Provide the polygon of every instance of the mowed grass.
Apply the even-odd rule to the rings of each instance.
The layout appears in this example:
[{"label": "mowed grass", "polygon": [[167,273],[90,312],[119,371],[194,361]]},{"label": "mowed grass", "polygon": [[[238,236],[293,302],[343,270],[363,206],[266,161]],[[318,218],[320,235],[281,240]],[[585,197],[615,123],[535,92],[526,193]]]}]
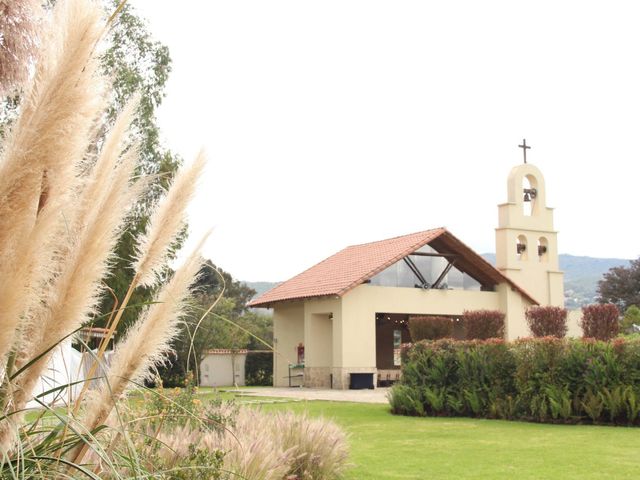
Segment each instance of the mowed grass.
[{"label": "mowed grass", "polygon": [[[287,410],[332,419],[349,433],[351,467],[345,476],[345,480],[406,479],[633,479],[640,478],[640,428],[575,425],[568,426],[460,418],[425,418],[397,416],[390,414],[388,405],[321,401],[311,401],[257,397],[238,392],[201,389],[198,397],[204,401],[216,399],[230,400],[267,411]],[[137,394],[130,400],[136,402],[141,400]]]},{"label": "mowed grass", "polygon": [[386,405],[317,401],[264,405],[260,408],[267,410],[286,409],[332,419],[345,428],[350,435],[351,461],[353,465],[346,479],[598,479],[607,477],[613,479],[640,478],[640,429],[616,427],[547,425],[519,422],[457,418],[418,418],[391,415]]}]

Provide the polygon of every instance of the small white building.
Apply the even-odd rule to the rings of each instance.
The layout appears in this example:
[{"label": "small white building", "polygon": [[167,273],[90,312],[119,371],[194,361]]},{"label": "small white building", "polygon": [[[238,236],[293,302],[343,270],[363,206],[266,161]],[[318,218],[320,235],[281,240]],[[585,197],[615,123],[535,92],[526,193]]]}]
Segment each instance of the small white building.
[{"label": "small white building", "polygon": [[213,349],[205,352],[205,356],[200,365],[200,385],[210,387],[237,386],[245,386],[245,366],[247,354],[247,350],[243,349],[239,350],[225,349]]}]

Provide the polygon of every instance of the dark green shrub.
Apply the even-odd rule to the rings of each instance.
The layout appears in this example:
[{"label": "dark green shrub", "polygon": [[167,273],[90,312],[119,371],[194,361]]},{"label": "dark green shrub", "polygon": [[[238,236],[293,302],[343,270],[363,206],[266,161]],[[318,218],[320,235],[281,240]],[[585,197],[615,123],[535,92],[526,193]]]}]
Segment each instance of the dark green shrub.
[{"label": "dark green shrub", "polygon": [[562,359],[564,351],[564,342],[554,337],[546,337],[538,339],[527,339],[514,342],[513,347],[516,360],[515,382],[517,391],[525,408],[522,413],[523,417],[530,420],[545,421],[551,416],[549,393],[548,388],[562,388],[565,383],[560,374]]},{"label": "dark green shrub", "polygon": [[247,386],[269,386],[273,385],[273,352],[258,352],[252,353],[250,352],[247,356],[245,366],[245,381]]},{"label": "dark green shrub", "polygon": [[625,311],[622,319],[620,322],[620,327],[623,332],[629,333],[633,333],[633,325],[640,325],[640,308],[635,305],[630,305]]},{"label": "dark green shrub", "polygon": [[391,390],[390,399],[393,412],[409,415],[453,416],[460,415],[489,418],[516,419],[545,422],[579,423],[584,422],[632,425],[640,425],[640,341],[620,339],[610,342],[604,342],[591,339],[561,339],[554,337],[544,337],[507,342],[497,339],[478,341],[457,341],[447,340],[418,342],[406,352],[402,381]]},{"label": "dark green shrub", "polygon": [[568,329],[567,324],[567,311],[565,308],[550,306],[535,306],[528,309],[525,314],[528,326],[534,337],[542,337],[551,336],[559,338],[563,338],[566,334]]},{"label": "dark green shrub", "polygon": [[467,341],[475,339],[483,340],[491,338],[504,338],[505,314],[496,310],[475,310],[473,311],[464,311],[463,316],[463,323],[465,328]]},{"label": "dark green shrub", "polygon": [[390,404],[392,413],[404,415],[413,415],[424,416],[424,408],[420,396],[415,388],[401,384],[395,384],[388,394],[388,399]]},{"label": "dark green shrub", "polygon": [[582,318],[579,324],[583,330],[583,337],[588,338],[594,338],[600,340],[608,340],[616,336],[619,330],[619,319],[620,313],[618,309],[614,304],[609,303],[607,304],[595,304],[582,307]]}]

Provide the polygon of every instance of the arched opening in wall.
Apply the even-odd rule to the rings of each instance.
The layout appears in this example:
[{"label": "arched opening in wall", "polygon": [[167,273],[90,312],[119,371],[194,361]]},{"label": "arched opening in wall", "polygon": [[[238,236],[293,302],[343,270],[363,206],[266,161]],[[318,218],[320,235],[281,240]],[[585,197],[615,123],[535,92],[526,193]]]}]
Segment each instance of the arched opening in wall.
[{"label": "arched opening in wall", "polygon": [[537,183],[535,177],[528,175],[523,178],[522,188],[523,194],[523,213],[525,216],[529,216],[533,215],[536,207],[537,187]]},{"label": "arched opening in wall", "polygon": [[547,262],[548,260],[548,240],[544,237],[540,237],[538,240],[537,244],[537,248],[538,258],[540,262]]},{"label": "arched opening in wall", "polygon": [[527,238],[523,235],[519,235],[517,239],[516,246],[516,251],[517,259],[522,261],[527,260],[528,256],[527,245]]}]

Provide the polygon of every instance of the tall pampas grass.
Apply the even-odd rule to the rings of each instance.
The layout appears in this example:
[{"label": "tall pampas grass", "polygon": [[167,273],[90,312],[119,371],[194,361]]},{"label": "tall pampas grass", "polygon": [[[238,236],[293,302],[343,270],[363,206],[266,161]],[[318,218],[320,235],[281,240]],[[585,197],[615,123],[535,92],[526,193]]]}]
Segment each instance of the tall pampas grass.
[{"label": "tall pampas grass", "polygon": [[202,173],[205,162],[204,152],[200,152],[193,164],[185,168],[178,174],[169,191],[160,201],[149,222],[149,226],[144,235],[139,241],[137,249],[137,254],[134,265],[139,284],[149,286],[153,285],[161,268],[165,265],[171,244],[175,241],[185,220],[186,207],[193,196],[195,189],[195,181]]},{"label": "tall pampas grass", "polygon": [[88,197],[94,189],[87,186],[78,199],[78,205],[86,208],[80,208],[76,229],[72,233],[64,258],[60,260],[60,270],[48,284],[43,286],[44,301],[30,311],[28,321],[39,328],[31,329],[32,335],[23,339],[22,351],[27,353],[26,359],[42,357],[16,381],[15,407],[22,409],[46,365],[49,355],[42,355],[45,351],[77,329],[88,320],[98,302],[102,289],[102,279],[107,275],[110,256],[115,246],[125,219],[124,214],[136,200],[141,190],[138,185],[130,186],[129,182],[133,174],[136,157],[135,152],[129,152],[111,173],[109,186],[98,193],[98,197]]},{"label": "tall pampas grass", "polygon": [[81,422],[90,430],[105,422],[119,397],[132,385],[149,377],[151,366],[164,361],[164,355],[170,348],[170,342],[177,331],[178,322],[185,313],[186,303],[190,295],[190,287],[194,282],[203,262],[200,253],[205,237],[183,264],[174,274],[169,282],[161,289],[152,305],[148,307],[141,317],[128,331],[124,339],[119,342],[114,352],[114,360],[108,371],[106,385],[102,385],[97,394],[91,395]]},{"label": "tall pampas grass", "polygon": [[[136,98],[124,108],[107,137],[101,151],[87,174],[76,182],[70,196],[55,197],[58,203],[62,200],[73,203],[75,208],[64,207],[64,222],[59,224],[56,241],[44,245],[53,250],[53,260],[49,278],[39,284],[39,302],[31,306],[23,317],[22,326],[13,348],[21,351],[16,367],[20,368],[33,358],[40,357],[37,363],[15,381],[14,408],[24,407],[35,384],[43,373],[50,355],[45,353],[52,345],[60,341],[82,325],[92,314],[102,292],[102,280],[107,274],[111,256],[126,219],[126,214],[142,192],[143,180],[131,185],[137,158],[137,151],[134,145],[124,153],[127,131],[137,104]],[[60,206],[53,199],[41,216],[46,219],[55,214],[60,219]]]},{"label": "tall pampas grass", "polygon": [[[48,29],[44,32],[32,82],[24,93],[20,114],[3,144],[0,160],[0,329],[0,359],[2,363],[0,396],[2,413],[19,412],[30,398],[34,387],[45,368],[50,354],[48,350],[79,326],[93,310],[99,291],[99,283],[106,271],[109,256],[122,224],[122,214],[138,194],[129,184],[135,162],[134,156],[108,171],[111,185],[89,200],[91,182],[99,177],[97,168],[88,178],[80,173],[100,113],[105,105],[105,87],[93,52],[103,30],[100,8],[88,0],[61,0],[55,8]],[[21,420],[21,414],[0,418],[0,449],[6,453],[12,444],[15,427]],[[104,154],[111,157],[115,152],[104,149]],[[23,367],[20,376],[12,372]]]},{"label": "tall pampas grass", "polygon": [[[135,178],[138,150],[130,144],[128,132],[138,100],[134,99],[121,113],[102,144],[95,145],[108,94],[96,57],[96,46],[105,30],[101,9],[90,0],[59,0],[55,5],[50,23],[43,33],[31,83],[26,88],[18,118],[7,135],[0,153],[0,334],[0,476],[32,478],[32,473],[49,478],[72,476],[76,472],[91,476],[80,464],[89,449],[100,458],[100,464],[115,466],[122,457],[103,448],[95,434],[105,427],[118,400],[133,385],[147,377],[152,366],[163,361],[190,294],[190,288],[201,267],[200,244],[164,286],[115,349],[113,361],[102,382],[94,382],[95,389],[85,397],[82,408],[68,409],[64,415],[52,410],[61,423],[49,430],[36,424],[20,431],[25,405],[34,398],[33,391],[45,372],[54,348],[92,318],[104,288],[102,281],[109,273],[113,252],[125,225],[128,211],[138,202],[149,178]],[[183,228],[186,207],[205,162],[203,153],[190,165],[181,170],[151,217],[145,235],[140,239],[134,261],[135,277],[105,341],[112,335],[130,294],[139,285],[152,286],[166,263],[171,247]],[[122,425],[113,425],[123,436],[127,438]],[[104,343],[98,353],[97,364],[104,349]]]},{"label": "tall pampas grass", "polygon": [[[0,158],[0,303],[0,332],[0,360],[4,359],[16,338],[21,306],[38,304],[40,300],[38,288],[51,273],[42,267],[50,263],[42,261],[63,229],[60,224],[60,213],[70,202],[74,187],[78,183],[77,160],[82,158],[89,144],[94,123],[103,105],[103,84],[96,74],[98,61],[90,56],[101,31],[100,10],[87,0],[58,2],[50,28],[43,34],[41,52],[38,56],[33,81],[25,93],[19,118],[4,142]],[[45,197],[50,206],[42,216],[37,214]]]},{"label": "tall pampas grass", "polygon": [[[137,240],[136,250],[137,254],[133,266],[135,273],[120,307],[109,326],[107,332],[100,345],[97,356],[99,361],[103,356],[107,346],[113,337],[134,290],[141,285],[151,286],[156,282],[159,271],[165,264],[171,247],[178,236],[186,218],[186,207],[194,195],[196,184],[196,179],[201,175],[204,168],[205,160],[205,153],[201,151],[192,164],[181,169],[174,179],[167,193],[159,200],[146,228],[145,234]],[[97,363],[91,368],[91,374],[96,373]]]},{"label": "tall pampas grass", "polygon": [[[174,478],[154,463],[158,442],[149,442],[143,435],[131,437],[116,405],[127,391],[149,376],[153,366],[164,361],[202,263],[200,253],[204,239],[164,285],[115,348],[110,365],[100,382],[89,377],[75,407],[63,411],[49,407],[47,423],[37,419],[26,425],[23,414],[28,401],[37,399],[33,393],[54,348],[92,318],[104,289],[102,282],[109,272],[114,248],[126,224],[127,214],[137,203],[149,179],[135,177],[138,150],[129,144],[128,129],[137,103],[135,99],[124,109],[101,146],[94,143],[108,93],[98,69],[96,46],[105,30],[100,9],[91,0],[57,0],[49,28],[43,33],[32,82],[26,89],[18,120],[13,124],[0,153],[0,478],[122,478],[130,473],[137,478]],[[333,479],[344,463],[344,440],[331,427],[317,426],[313,420],[261,415],[249,411],[237,417],[231,428],[210,428],[208,421],[189,421],[177,427],[163,428],[165,416],[151,436],[174,446],[174,453],[192,458],[194,443],[206,454],[195,459],[221,461],[220,449],[226,450],[225,466],[240,478],[279,479],[294,473],[300,478]],[[185,210],[206,161],[202,152],[192,164],[182,169],[152,215],[144,236],[138,241],[134,277],[95,360],[97,366],[132,291],[139,285],[154,285],[184,224]],[[201,471],[219,474],[219,465],[189,465]],[[177,457],[163,451],[169,470]],[[205,455],[215,449],[215,457]]]},{"label": "tall pampas grass", "polygon": [[99,63],[92,53],[103,29],[100,9],[88,0],[69,1],[63,0],[55,8],[50,28],[43,35],[41,51],[38,56],[35,74],[21,104],[21,113],[4,144],[3,160],[0,164],[0,244],[19,243],[14,233],[32,220],[40,193],[43,175],[46,171],[48,195],[53,197],[68,190],[68,186],[74,181],[76,159],[82,158],[90,142],[94,123],[104,106],[104,84],[97,74]]}]

